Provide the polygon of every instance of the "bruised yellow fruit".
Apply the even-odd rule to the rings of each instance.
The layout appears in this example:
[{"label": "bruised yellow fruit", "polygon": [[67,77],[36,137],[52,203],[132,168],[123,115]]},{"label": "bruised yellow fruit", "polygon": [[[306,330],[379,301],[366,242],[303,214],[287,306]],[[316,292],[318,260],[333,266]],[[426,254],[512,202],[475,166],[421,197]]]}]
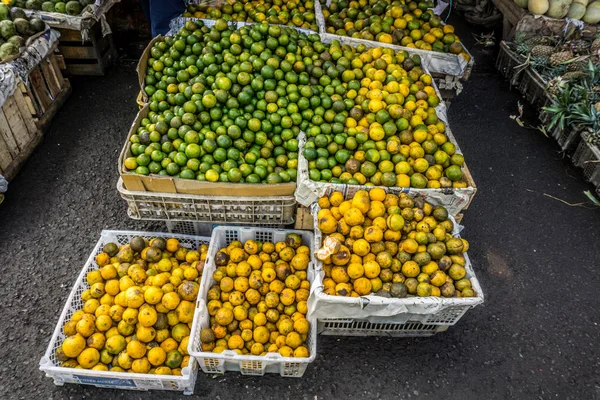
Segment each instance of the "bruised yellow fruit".
[{"label": "bruised yellow fruit", "polygon": [[66,356],[70,358],[74,358],[78,356],[86,347],[86,341],[84,337],[79,334],[75,334],[75,335],[67,337],[64,341],[61,347],[63,352]]},{"label": "bruised yellow fruit", "polygon": [[[351,227],[363,224],[365,220],[362,211],[357,208],[353,206],[345,213],[343,217],[346,224]],[[332,232],[323,232],[326,233],[330,233],[335,232],[335,228]],[[319,227],[320,229],[320,224]]]},{"label": "bruised yellow fruit", "polygon": [[364,190],[358,190],[355,194],[352,199],[352,207],[358,209],[362,214],[366,214],[369,210],[370,206],[370,200],[368,192]]},{"label": "bruised yellow fruit", "polygon": [[90,369],[95,366],[99,362],[100,358],[100,354],[98,350],[94,348],[87,348],[81,352],[77,357],[77,361],[82,368]]}]

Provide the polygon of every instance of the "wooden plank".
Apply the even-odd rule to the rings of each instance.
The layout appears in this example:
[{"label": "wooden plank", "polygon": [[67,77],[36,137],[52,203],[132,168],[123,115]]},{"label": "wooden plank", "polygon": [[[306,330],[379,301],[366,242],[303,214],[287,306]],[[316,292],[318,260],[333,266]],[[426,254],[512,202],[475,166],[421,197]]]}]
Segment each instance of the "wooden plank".
[{"label": "wooden plank", "polygon": [[64,56],[63,56],[59,53],[57,54],[56,55],[56,62],[60,70],[66,70],[66,65],[64,60]]},{"label": "wooden plank", "polygon": [[[63,82],[64,78],[61,71],[61,67],[57,57],[62,57],[60,56],[53,53],[53,54],[50,55],[49,60],[55,77],[59,83]],[[63,60],[63,65],[64,63],[64,58]]]},{"label": "wooden plank", "polygon": [[9,182],[13,179],[22,167],[33,151],[37,147],[41,141],[43,137],[40,130],[38,133],[32,140],[30,140],[17,156],[10,164],[7,168],[3,170],[3,175]]},{"label": "wooden plank", "polygon": [[41,72],[39,68],[35,68],[30,72],[29,79],[32,83],[32,87],[38,98],[42,106],[44,112],[51,105],[53,100],[47,87],[42,76]]},{"label": "wooden plank", "polygon": [[34,107],[36,117],[42,116],[44,109],[36,95],[33,89],[32,81],[28,81],[26,85],[27,93],[28,97],[31,99],[33,107]]},{"label": "wooden plank", "polygon": [[62,42],[71,41],[80,41],[81,43],[82,39],[81,32],[78,30],[64,29],[60,28],[56,30],[58,30],[60,34],[61,35],[59,40]]},{"label": "wooden plank", "polygon": [[66,60],[73,59],[98,59],[97,50],[93,47],[85,47],[63,46],[59,46],[59,49]]},{"label": "wooden plank", "polygon": [[59,93],[60,93],[61,89],[60,84],[63,82],[57,81],[56,77],[53,72],[50,64],[48,60],[44,59],[45,60],[41,60],[40,65],[43,77],[46,84],[50,91],[52,97],[54,100]]},{"label": "wooden plank", "polygon": [[18,109],[18,106],[13,96],[10,96],[5,102],[2,108],[7,121],[12,133],[12,135],[19,149],[23,149],[30,140],[30,136],[27,127],[24,122],[21,114]]},{"label": "wooden plank", "polygon": [[55,99],[55,100],[40,119],[39,124],[41,130],[46,131],[55,115],[65,102],[71,93],[72,89],[69,80],[65,78],[62,85],[62,90]]},{"label": "wooden plank", "polygon": [[0,108],[0,137],[6,145],[7,149],[13,158],[14,158],[19,154],[20,150],[15,140],[11,129],[8,121],[4,112],[2,108]]},{"label": "wooden plank", "polygon": [[23,98],[30,113],[33,119],[36,115],[36,110],[30,96],[27,88],[23,82],[19,80],[19,88],[21,92],[22,94],[23,92]]},{"label": "wooden plank", "polygon": [[9,151],[8,146],[2,137],[1,135],[0,137],[0,174],[2,174],[4,170],[8,168],[8,167],[14,159],[12,155]]},{"label": "wooden plank", "polygon": [[15,91],[15,94],[12,96],[15,101],[18,110],[21,116],[22,120],[28,131],[30,140],[37,134],[38,128],[33,120],[32,116],[25,102],[23,94],[19,91]]}]

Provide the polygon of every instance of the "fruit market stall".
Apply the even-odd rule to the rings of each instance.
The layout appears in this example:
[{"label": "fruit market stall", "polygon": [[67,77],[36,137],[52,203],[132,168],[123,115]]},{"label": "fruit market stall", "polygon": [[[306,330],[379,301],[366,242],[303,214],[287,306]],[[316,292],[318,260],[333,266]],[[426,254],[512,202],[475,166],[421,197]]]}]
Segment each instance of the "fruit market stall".
[{"label": "fruit market stall", "polygon": [[[69,81],[62,76],[57,59],[54,53],[59,36],[40,20],[32,19],[28,22],[25,18],[15,16],[14,20],[22,27],[28,23],[30,31],[35,31],[37,22],[41,23],[42,31],[29,38],[25,44],[18,49],[20,53],[12,56],[0,65],[0,174],[11,180],[41,140],[43,133],[58,110],[69,96],[71,89]],[[15,27],[12,20],[2,20],[0,25],[5,31]]]},{"label": "fruit market stall", "polygon": [[106,13],[118,0],[71,0],[67,2],[59,2],[35,0],[24,1],[18,0],[11,3],[11,9],[22,10],[25,14],[39,18],[55,29],[60,32],[61,36],[58,48],[66,66],[66,70],[73,75],[103,75],[116,56],[116,51],[112,38],[110,27],[106,20]]}]

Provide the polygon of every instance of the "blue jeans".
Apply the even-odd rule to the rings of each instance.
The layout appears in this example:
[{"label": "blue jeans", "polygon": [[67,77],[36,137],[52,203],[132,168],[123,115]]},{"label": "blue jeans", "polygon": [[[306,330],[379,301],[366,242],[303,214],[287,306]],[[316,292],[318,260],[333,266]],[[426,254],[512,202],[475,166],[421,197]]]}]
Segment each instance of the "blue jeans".
[{"label": "blue jeans", "polygon": [[163,35],[169,31],[169,24],[172,19],[182,15],[185,10],[185,5],[183,0],[142,0],[142,7],[146,17],[151,26],[152,36],[154,37],[161,34]]}]

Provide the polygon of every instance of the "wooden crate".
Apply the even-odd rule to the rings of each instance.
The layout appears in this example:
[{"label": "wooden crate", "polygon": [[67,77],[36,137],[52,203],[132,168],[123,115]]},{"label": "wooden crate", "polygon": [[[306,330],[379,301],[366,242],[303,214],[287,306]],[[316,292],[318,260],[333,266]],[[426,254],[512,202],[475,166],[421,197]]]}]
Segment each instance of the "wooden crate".
[{"label": "wooden crate", "polygon": [[100,76],[104,75],[107,69],[117,57],[115,46],[113,41],[112,34],[103,36],[100,23],[95,23],[89,30],[89,40],[84,41],[80,31],[60,28],[57,29],[61,35],[58,48],[62,56],[62,60],[68,73],[72,75],[89,75]]},{"label": "wooden crate", "polygon": [[31,71],[27,84],[19,79],[18,86],[12,96],[7,99],[0,110],[0,172],[8,181],[12,180],[33,151],[41,141],[43,133],[49,125],[53,117],[65,101],[71,92],[70,82],[62,76],[55,54],[52,52]]}]

